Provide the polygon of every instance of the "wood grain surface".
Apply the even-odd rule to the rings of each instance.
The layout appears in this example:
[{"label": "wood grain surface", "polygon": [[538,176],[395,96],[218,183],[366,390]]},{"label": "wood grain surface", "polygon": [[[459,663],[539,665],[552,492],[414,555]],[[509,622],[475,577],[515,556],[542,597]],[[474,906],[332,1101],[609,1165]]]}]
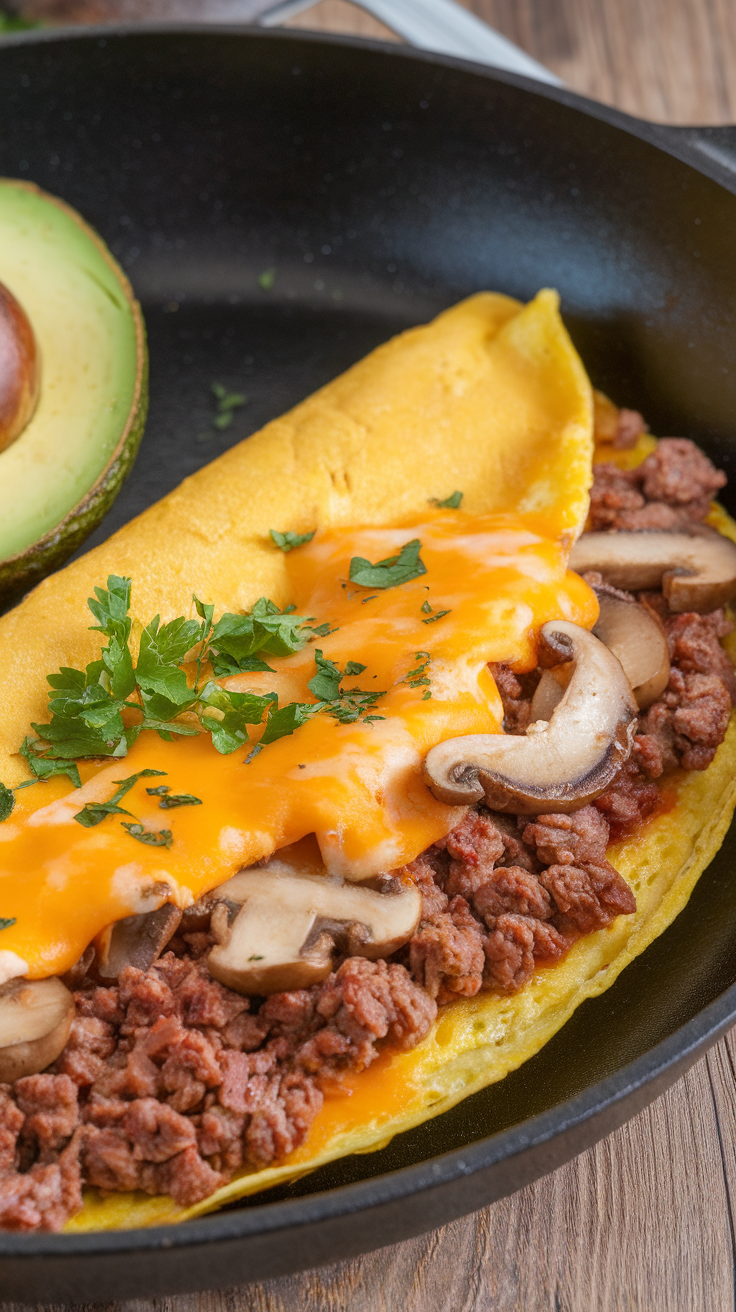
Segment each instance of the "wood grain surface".
[{"label": "wood grain surface", "polygon": [[[736,1030],[644,1113],[568,1165],[504,1201],[441,1230],[352,1261],[294,1277],[224,1292],[156,1301],[156,1312],[491,1312],[731,1312],[735,1305],[736,1215]],[[571,87],[640,115],[680,123],[736,123],[736,5],[733,0],[473,0],[468,6],[560,75]],[[342,0],[323,0],[315,9],[293,21],[294,25],[386,37],[386,30]],[[144,1301],[110,1305],[110,1312],[146,1312],[153,1304]]]}]

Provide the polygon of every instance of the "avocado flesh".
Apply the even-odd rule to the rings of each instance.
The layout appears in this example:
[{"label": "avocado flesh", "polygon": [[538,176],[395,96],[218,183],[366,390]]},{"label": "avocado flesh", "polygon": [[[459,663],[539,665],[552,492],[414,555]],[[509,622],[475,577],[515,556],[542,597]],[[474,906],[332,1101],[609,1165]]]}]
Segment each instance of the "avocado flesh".
[{"label": "avocado flesh", "polygon": [[21,435],[0,454],[0,594],[29,585],[62,561],[90,533],[110,505],[132,463],[142,434],[146,405],[146,348],[141,314],[126,278],[96,234],[67,206],[29,184],[0,179],[0,279],[21,303],[32,325],[41,357],[41,392],[37,409]]}]

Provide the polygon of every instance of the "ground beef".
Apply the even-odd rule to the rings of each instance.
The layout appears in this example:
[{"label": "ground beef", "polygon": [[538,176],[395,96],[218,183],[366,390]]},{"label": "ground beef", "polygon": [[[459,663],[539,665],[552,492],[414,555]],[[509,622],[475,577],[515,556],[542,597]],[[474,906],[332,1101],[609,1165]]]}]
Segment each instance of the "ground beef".
[{"label": "ground beef", "polygon": [[386,1044],[400,1050],[411,1048],[427,1034],[436,1016],[436,1003],[400,963],[349,958],[319,986],[270,997],[254,1015],[250,1000],[224,988],[210,976],[203,961],[168,952],[146,972],[127,967],[116,986],[102,988],[86,977],[75,994],[77,1013],[68,1045],[53,1069],[0,1087],[0,1228],[57,1230],[81,1205],[81,1180],[105,1190],[142,1190],[150,1194],[168,1193],[183,1207],[207,1197],[241,1167],[260,1168],[292,1152],[304,1139],[322,1103],[322,1082],[344,1071],[364,1069]]},{"label": "ground beef", "polygon": [[618,413],[616,428],[613,437],[613,446],[618,449],[629,449],[635,446],[640,436],[649,430],[641,414],[637,411],[625,408],[621,408]]},{"label": "ground beef", "polygon": [[482,926],[472,914],[467,901],[462,896],[455,896],[449,904],[447,911],[432,916],[421,922],[411,941],[409,952],[411,973],[429,996],[442,1002],[450,1000],[454,996],[474,996],[482,985],[484,966],[484,935]]},{"label": "ground beef", "polygon": [[[670,654],[671,670],[668,685],[661,697],[640,717],[632,755],[634,765],[644,780],[656,779],[678,766],[688,770],[707,768],[725,735],[736,694],[733,667],[719,639],[731,631],[732,626],[720,609],[709,615],[690,613],[665,616],[664,620]],[[648,593],[647,604],[653,604]]]},{"label": "ground beef", "polygon": [[506,733],[521,734],[525,732],[531,720],[531,701],[542,671],[535,670],[524,674],[515,674],[507,663],[490,663],[489,668],[493,676],[501,698],[504,712],[503,728]]},{"label": "ground beef", "polygon": [[604,860],[609,838],[608,826],[603,815],[594,806],[586,806],[570,814],[549,813],[535,818],[521,817],[519,821],[525,843],[535,850],[538,860],[545,866],[561,864],[579,864]]},{"label": "ground beef", "polygon": [[602,462],[594,466],[594,481],[590,496],[590,528],[594,530],[636,530],[653,529],[668,530],[689,527],[704,520],[709,510],[713,495],[726,483],[726,477],[689,439],[665,438],[660,441],[655,451],[633,470],[622,470],[614,463]]},{"label": "ground beef", "polygon": [[489,986],[508,993],[516,992],[527,983],[533,974],[536,962],[550,963],[557,959],[570,947],[571,939],[566,938],[553,927],[530,917],[504,913],[495,923],[484,942],[486,961],[485,978]]},{"label": "ground beef", "polygon": [[602,813],[609,827],[611,841],[617,842],[638,832],[645,821],[664,807],[662,793],[656,784],[650,781],[656,775],[640,768],[639,762],[646,754],[642,745],[651,741],[639,735],[635,739],[635,745],[632,757],[619,772],[605,791],[593,803],[594,807]]},{"label": "ground beef", "polygon": [[636,909],[636,900],[630,888],[614,868],[604,858],[600,863],[588,861],[584,866],[568,864],[551,866],[541,874],[541,880],[557,907],[554,924],[564,934],[574,932],[586,934],[607,926],[619,915],[633,913]]}]

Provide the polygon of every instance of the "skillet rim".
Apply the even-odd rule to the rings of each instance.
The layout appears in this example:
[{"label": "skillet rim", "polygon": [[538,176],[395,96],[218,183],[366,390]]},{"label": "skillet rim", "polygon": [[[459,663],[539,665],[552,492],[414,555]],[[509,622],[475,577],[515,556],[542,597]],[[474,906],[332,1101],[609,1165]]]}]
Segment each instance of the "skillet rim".
[{"label": "skillet rim", "polygon": [[[221,1211],[189,1222],[123,1230],[65,1234],[0,1232],[0,1259],[97,1257],[193,1248],[290,1231],[360,1212],[368,1213],[412,1196],[428,1194],[534,1151],[539,1155],[549,1146],[543,1169],[534,1168],[513,1183],[505,1182],[452,1212],[455,1217],[510,1194],[560,1166],[613,1131],[659,1096],[736,1022],[736,982],[684,1024],[638,1058],[574,1096],[537,1115],[453,1151],[370,1178],[298,1197]],[[701,150],[697,144],[715,132],[731,139],[736,152],[736,127],[691,128],[654,123],[593,100],[574,91],[455,56],[421,50],[399,43],[300,29],[268,29],[246,24],[166,22],[87,25],[4,34],[0,43],[0,62],[3,49],[64,41],[121,38],[145,35],[252,37],[268,41],[294,41],[312,45],[344,46],[447,67],[481,76],[557,102],[636,137],[674,157],[736,195],[736,169]],[[411,1222],[397,1240],[425,1231],[425,1224]],[[366,1251],[392,1241],[390,1237],[367,1243]],[[283,1270],[306,1270],[309,1264],[287,1264]],[[207,1289],[231,1283],[226,1279],[206,1284]]]}]

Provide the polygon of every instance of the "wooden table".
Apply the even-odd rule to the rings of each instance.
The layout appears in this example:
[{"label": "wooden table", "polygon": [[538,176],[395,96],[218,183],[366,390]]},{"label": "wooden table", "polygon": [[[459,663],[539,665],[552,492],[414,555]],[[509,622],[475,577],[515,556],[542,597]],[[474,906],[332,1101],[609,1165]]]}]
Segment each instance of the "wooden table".
[{"label": "wooden table", "polygon": [[[424,1237],[325,1269],[238,1290],[157,1301],[159,1312],[426,1312],[692,1312],[731,1312],[736,1298],[736,1030],[648,1110],[564,1168],[492,1207]],[[736,122],[736,6],[732,0],[475,0],[468,5],[578,90],[643,116],[680,123]],[[294,25],[386,37],[385,29],[341,0],[326,0],[296,21]],[[114,1304],[110,1312],[144,1312],[150,1303]]]}]

